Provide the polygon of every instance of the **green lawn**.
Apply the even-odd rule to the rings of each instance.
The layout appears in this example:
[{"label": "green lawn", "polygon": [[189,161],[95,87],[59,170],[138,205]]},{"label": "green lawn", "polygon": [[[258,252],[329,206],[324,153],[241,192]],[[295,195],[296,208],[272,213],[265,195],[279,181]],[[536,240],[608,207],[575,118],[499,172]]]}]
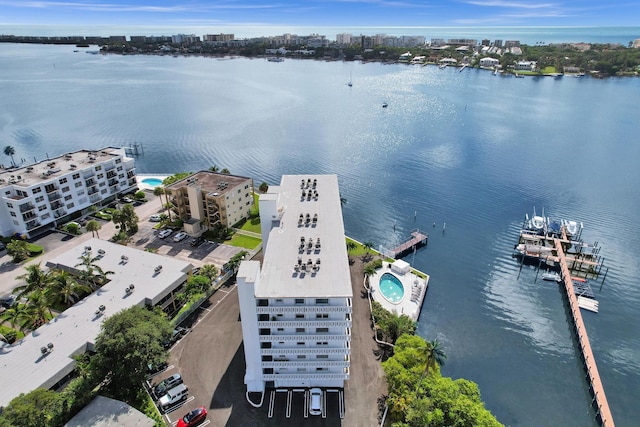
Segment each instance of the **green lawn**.
[{"label": "green lawn", "polygon": [[377,254],[378,252],[374,249],[372,248],[367,252],[363,245],[350,238],[346,237],[345,245],[349,243],[347,242],[353,242],[356,246],[356,247],[352,249],[348,249],[348,255],[351,256],[359,256],[363,255],[367,253],[373,254]]},{"label": "green lawn", "polygon": [[259,216],[254,218],[250,218],[239,228],[242,230],[256,233],[260,234],[261,232],[261,225]]},{"label": "green lawn", "polygon": [[261,243],[261,239],[255,237],[243,235],[238,233],[233,235],[232,239],[224,242],[226,244],[233,246],[240,247],[248,249],[253,249]]}]

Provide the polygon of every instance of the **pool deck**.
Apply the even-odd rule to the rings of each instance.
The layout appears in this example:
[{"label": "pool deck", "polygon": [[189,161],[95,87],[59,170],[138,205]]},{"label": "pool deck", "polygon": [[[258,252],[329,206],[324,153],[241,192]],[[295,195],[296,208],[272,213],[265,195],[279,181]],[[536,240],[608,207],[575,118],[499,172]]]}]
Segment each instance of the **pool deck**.
[{"label": "pool deck", "polygon": [[[404,273],[393,270],[388,262],[384,262],[382,268],[376,270],[376,274],[370,277],[371,291],[371,296],[373,300],[381,304],[386,310],[397,313],[399,315],[405,314],[417,322],[428,286],[429,277],[427,274],[425,280],[411,271]],[[402,284],[404,288],[404,294],[402,299],[397,303],[393,303],[388,300],[381,294],[379,286],[380,280],[384,273],[393,274]]]},{"label": "pool deck", "polygon": [[154,187],[143,182],[144,179],[153,178],[163,180],[169,176],[171,175],[169,175],[141,174],[137,174],[136,177],[137,181],[137,185],[140,190],[148,190],[153,191]]}]

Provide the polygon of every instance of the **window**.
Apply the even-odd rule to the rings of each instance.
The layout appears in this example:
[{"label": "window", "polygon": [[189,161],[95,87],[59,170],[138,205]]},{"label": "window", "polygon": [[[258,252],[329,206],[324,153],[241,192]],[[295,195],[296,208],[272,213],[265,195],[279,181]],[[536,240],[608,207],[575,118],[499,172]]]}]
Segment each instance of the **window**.
[{"label": "window", "polygon": [[[11,203],[7,203],[7,205],[9,208],[13,208],[13,205]],[[10,192],[6,193],[9,194],[9,193]]]},{"label": "window", "polygon": [[47,209],[47,206],[46,205],[42,205],[38,207],[38,211],[40,211],[40,212]]},{"label": "window", "polygon": [[10,210],[10,214],[12,217],[16,217],[17,216],[15,212],[11,211]]},{"label": "window", "polygon": [[315,358],[320,359],[328,359],[328,355],[326,354],[320,354],[315,356],[317,357]]},{"label": "window", "polygon": [[237,192],[239,195],[241,191],[241,189],[238,189]]},{"label": "window", "polygon": [[67,209],[71,209],[75,206],[74,203],[67,204]]},{"label": "window", "polygon": [[97,179],[102,179],[104,178],[104,174],[100,173],[102,174],[97,174]]},{"label": "window", "polygon": [[284,328],[277,328],[277,332],[284,332]]},{"label": "window", "polygon": [[316,345],[319,346],[328,346],[328,342],[316,342]]},{"label": "window", "polygon": [[76,173],[72,175],[72,177],[75,181],[75,179],[79,179],[80,178],[80,174],[78,173]]},{"label": "window", "polygon": [[315,301],[316,305],[324,305],[328,304],[329,301],[328,298],[317,298]]},{"label": "window", "polygon": [[42,189],[41,187],[36,187],[32,189],[32,193],[35,194],[39,193],[43,190]]},{"label": "window", "polygon": [[305,315],[303,314],[296,314],[295,317],[297,319],[304,319],[305,317]]},{"label": "window", "polygon": [[82,186],[82,182],[77,182],[74,184],[76,188],[80,187]]},{"label": "window", "polygon": [[63,193],[69,192],[69,188],[70,190],[69,186],[65,186],[67,187],[63,187],[62,190]]},{"label": "window", "polygon": [[328,333],[329,331],[329,329],[324,327],[320,328],[316,328],[316,333]]},{"label": "window", "polygon": [[42,220],[46,219],[50,217],[50,213],[46,213],[42,215],[41,218]]},{"label": "window", "polygon": [[60,184],[64,184],[68,182],[66,181],[68,181],[66,177],[65,177],[63,178],[62,178],[59,180]]},{"label": "window", "polygon": [[296,328],[296,333],[303,333],[305,332],[305,328]]},{"label": "window", "polygon": [[36,203],[38,203],[44,201],[44,196],[39,196],[35,198]]},{"label": "window", "polygon": [[99,165],[95,167],[95,170],[98,171],[102,170],[102,166],[100,165]]},{"label": "window", "polygon": [[123,170],[123,168],[124,167],[120,166],[118,167],[117,168],[118,173],[119,172]]},{"label": "window", "polygon": [[297,346],[304,346],[305,344],[305,342],[297,342]]},{"label": "window", "polygon": [[328,319],[328,313],[317,313],[316,315],[316,319]]},{"label": "window", "polygon": [[316,370],[318,372],[328,371],[328,368],[324,367],[317,367]]},{"label": "window", "polygon": [[67,201],[71,200],[72,198],[72,196],[70,195],[66,196],[65,196],[64,200]]},{"label": "window", "polygon": [[118,157],[115,161],[115,164],[119,164],[121,163],[121,159],[119,158]]},{"label": "window", "polygon": [[295,304],[299,305],[304,304],[304,299],[298,298],[295,299]]},{"label": "window", "polygon": [[306,359],[306,355],[297,355],[297,359]]}]

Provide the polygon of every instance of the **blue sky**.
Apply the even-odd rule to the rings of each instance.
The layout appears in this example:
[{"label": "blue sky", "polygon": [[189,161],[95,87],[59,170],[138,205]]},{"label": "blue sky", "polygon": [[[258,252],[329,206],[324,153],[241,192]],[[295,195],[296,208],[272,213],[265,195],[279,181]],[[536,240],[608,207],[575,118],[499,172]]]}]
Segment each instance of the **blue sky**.
[{"label": "blue sky", "polygon": [[8,25],[49,24],[71,25],[148,26],[202,26],[221,27],[236,26],[295,26],[318,27],[326,26],[363,27],[415,26],[426,27],[451,26],[640,26],[640,1],[564,0],[329,0],[323,1],[295,0],[61,0],[0,0],[0,24]]}]

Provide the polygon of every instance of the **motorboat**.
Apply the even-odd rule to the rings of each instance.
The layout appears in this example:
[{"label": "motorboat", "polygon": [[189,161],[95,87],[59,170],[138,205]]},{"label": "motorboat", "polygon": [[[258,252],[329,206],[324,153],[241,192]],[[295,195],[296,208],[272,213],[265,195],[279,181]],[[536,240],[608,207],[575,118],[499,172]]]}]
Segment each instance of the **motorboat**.
[{"label": "motorboat", "polygon": [[383,102],[382,106],[383,108],[387,108],[388,107],[388,103],[387,102]]},{"label": "motorboat", "polygon": [[536,215],[535,208],[534,206],[533,216],[529,219],[528,215],[526,215],[526,228],[530,230],[534,231],[540,234],[544,233],[546,222],[544,215],[544,210],[542,216]]},{"label": "motorboat", "polygon": [[577,235],[579,229],[579,225],[576,221],[562,220],[562,225],[564,226],[565,230],[568,235],[573,236]]},{"label": "motorboat", "polygon": [[543,280],[548,281],[552,281],[559,282],[563,279],[561,277],[558,273],[554,272],[550,272],[548,271],[544,273],[541,276]]},{"label": "motorboat", "polygon": [[544,257],[553,255],[554,248],[535,244],[518,244],[515,249],[518,252],[523,255],[536,256]]}]

